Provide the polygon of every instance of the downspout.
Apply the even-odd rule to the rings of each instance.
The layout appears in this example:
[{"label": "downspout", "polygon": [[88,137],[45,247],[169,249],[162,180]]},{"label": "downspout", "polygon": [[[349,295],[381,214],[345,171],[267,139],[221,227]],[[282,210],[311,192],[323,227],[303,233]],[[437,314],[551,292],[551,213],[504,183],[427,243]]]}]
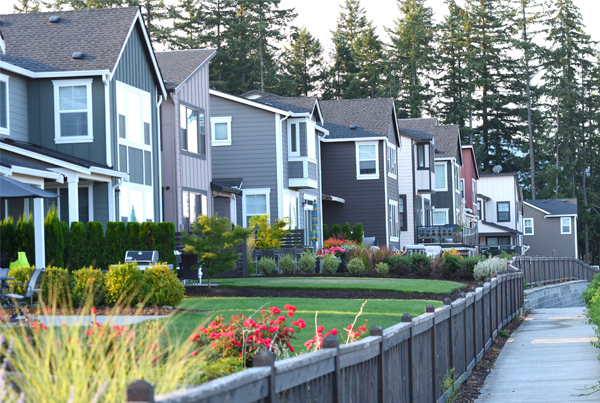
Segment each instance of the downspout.
[{"label": "downspout", "polygon": [[113,168],[112,157],[112,131],[110,115],[110,79],[109,74],[102,75],[102,80],[104,84],[105,94],[105,131],[106,153],[106,166]]},{"label": "downspout", "polygon": [[158,134],[157,138],[158,170],[158,177],[155,181],[157,188],[159,189],[158,202],[159,207],[158,212],[158,217],[154,218],[156,222],[163,222],[163,211],[162,178],[162,156],[161,131],[160,107],[164,99],[162,94],[158,96],[158,101],[156,105],[157,119],[157,130]]},{"label": "downspout", "polygon": [[277,125],[275,133],[276,135],[276,161],[277,171],[276,175],[277,187],[277,201],[278,211],[277,218],[282,218],[283,210],[283,166],[282,133],[282,123],[289,118],[289,113],[284,115],[283,114],[283,118],[278,118],[278,114],[275,115],[275,121]]},{"label": "downspout", "polygon": [[[414,154],[415,145],[412,140],[410,140],[411,148],[412,175],[412,192],[411,196],[413,199],[413,244],[416,244],[418,239],[417,236],[417,197],[416,180],[416,176],[415,167],[417,166],[415,163],[415,152]],[[407,225],[408,223],[408,216],[407,218]],[[431,176],[429,173],[429,177]],[[430,185],[431,188],[431,182]]]}]

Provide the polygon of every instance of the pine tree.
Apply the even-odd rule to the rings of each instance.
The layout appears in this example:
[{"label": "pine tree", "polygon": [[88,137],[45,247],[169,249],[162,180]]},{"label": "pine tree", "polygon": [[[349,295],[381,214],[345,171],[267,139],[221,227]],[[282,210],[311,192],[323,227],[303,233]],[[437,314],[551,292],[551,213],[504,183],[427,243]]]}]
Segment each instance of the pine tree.
[{"label": "pine tree", "polygon": [[281,95],[294,96],[307,96],[318,88],[323,72],[322,47],[320,41],[312,36],[305,27],[293,33],[291,37],[292,41],[289,47],[285,47],[282,53],[282,82],[277,93]]},{"label": "pine tree", "polygon": [[40,12],[41,0],[17,0],[16,4],[13,5],[13,11],[16,13],[25,13]]}]

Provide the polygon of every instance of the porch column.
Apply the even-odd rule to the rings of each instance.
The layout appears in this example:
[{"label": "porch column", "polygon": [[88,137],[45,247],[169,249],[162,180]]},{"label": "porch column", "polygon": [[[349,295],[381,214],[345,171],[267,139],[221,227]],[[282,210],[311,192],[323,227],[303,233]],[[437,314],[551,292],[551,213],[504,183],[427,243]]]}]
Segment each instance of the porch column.
[{"label": "porch column", "polygon": [[35,267],[38,268],[45,268],[45,250],[44,227],[44,219],[43,198],[34,198],[33,216],[34,222]]},{"label": "porch column", "polygon": [[79,208],[78,187],[78,183],[79,179],[76,175],[72,175],[67,178],[68,182],[68,192],[69,214],[69,227],[72,222],[79,222]]}]

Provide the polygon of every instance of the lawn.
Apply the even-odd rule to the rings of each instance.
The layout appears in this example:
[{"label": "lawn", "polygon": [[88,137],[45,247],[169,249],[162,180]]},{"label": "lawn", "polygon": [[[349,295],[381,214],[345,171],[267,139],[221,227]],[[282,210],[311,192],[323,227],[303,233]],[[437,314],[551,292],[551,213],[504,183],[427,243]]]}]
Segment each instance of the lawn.
[{"label": "lawn", "polygon": [[266,289],[275,288],[295,290],[301,290],[305,289],[314,290],[369,290],[395,292],[411,294],[448,294],[456,290],[464,288],[466,284],[448,281],[434,280],[375,278],[342,278],[320,277],[305,278],[283,277],[252,277],[250,278],[231,278],[213,279],[212,284],[218,284],[222,287],[241,287]]},{"label": "lawn", "polygon": [[[190,298],[184,300],[178,308],[203,311],[204,312],[187,312],[174,315],[167,324],[172,335],[183,341],[201,325],[205,326],[218,315],[222,315],[226,319],[233,315],[241,313],[247,317],[254,315],[263,306],[267,307],[276,306],[283,310],[284,304],[291,304],[297,308],[294,319],[303,318],[307,325],[292,344],[296,351],[305,351],[303,344],[314,335],[316,315],[318,325],[323,325],[328,332],[331,328],[344,329],[347,325],[352,324],[364,300],[320,299],[288,298]],[[404,313],[410,313],[415,317],[425,312],[425,306],[432,303],[437,309],[442,303],[438,301],[412,300],[374,300],[367,301],[363,309],[363,313],[356,322],[356,326],[362,325],[367,318],[367,328],[379,323],[384,329],[401,322],[401,318]],[[291,318],[287,320],[291,323]]]}]

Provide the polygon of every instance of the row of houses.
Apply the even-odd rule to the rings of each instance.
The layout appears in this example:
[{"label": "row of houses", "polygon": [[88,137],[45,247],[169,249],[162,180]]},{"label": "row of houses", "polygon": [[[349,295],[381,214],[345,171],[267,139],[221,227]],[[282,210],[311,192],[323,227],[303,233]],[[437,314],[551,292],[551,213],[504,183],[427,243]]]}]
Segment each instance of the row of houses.
[{"label": "row of houses", "polygon": [[[516,173],[479,174],[473,146],[461,144],[458,125],[441,125],[437,119],[397,119],[393,99],[321,100],[315,97],[284,97],[254,90],[239,97],[210,89],[208,67],[216,52],[212,49],[154,52],[138,7],[0,15],[0,173],[59,194],[57,206],[62,221],[170,221],[180,230],[187,230],[199,214],[227,216],[238,225],[246,226],[251,216],[269,214],[272,219],[288,217],[291,228],[303,230],[305,245],[309,245],[315,210],[317,214],[318,245],[322,242],[322,225],[363,223],[365,236],[396,250],[417,243],[454,247],[470,254],[481,248],[506,248],[522,254],[528,244],[532,253],[576,256],[576,201],[524,201]],[[18,216],[31,210],[30,201],[5,199],[1,204],[1,216]],[[557,234],[552,252],[535,236]]]}]

